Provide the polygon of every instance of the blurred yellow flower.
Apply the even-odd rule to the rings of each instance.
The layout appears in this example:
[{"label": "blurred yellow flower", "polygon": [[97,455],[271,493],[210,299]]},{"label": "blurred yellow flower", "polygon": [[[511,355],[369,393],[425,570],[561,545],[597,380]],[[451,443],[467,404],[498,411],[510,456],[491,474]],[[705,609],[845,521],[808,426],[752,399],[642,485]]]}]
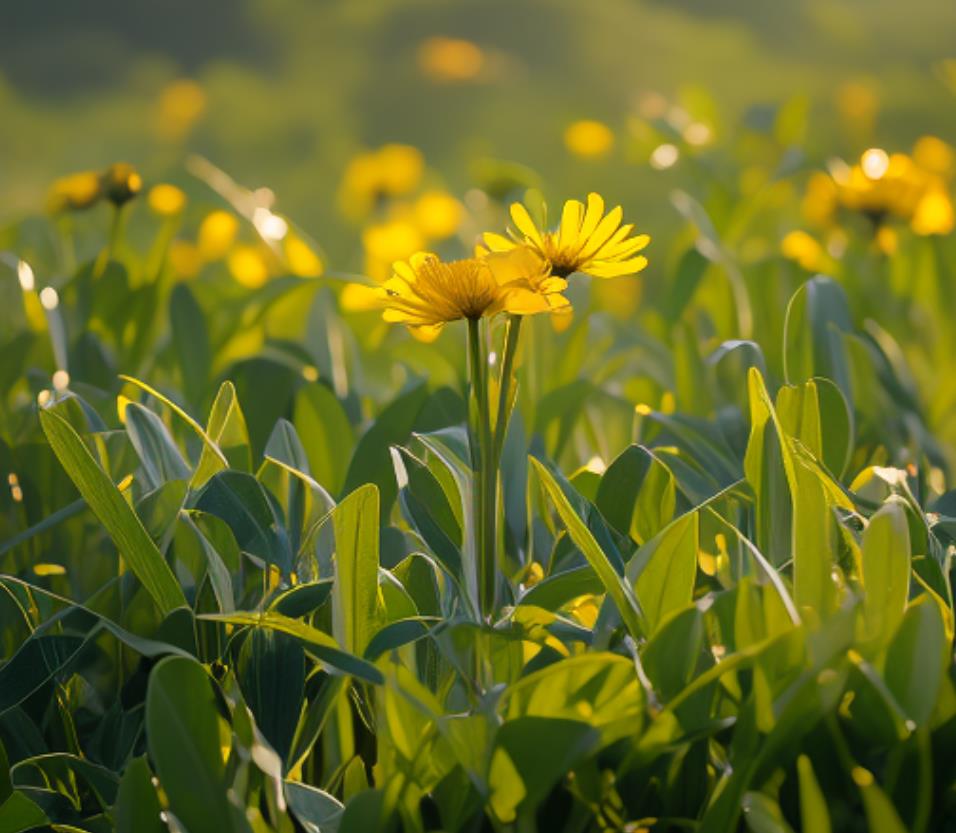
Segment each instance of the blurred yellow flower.
[{"label": "blurred yellow flower", "polygon": [[490,232],[484,234],[484,242],[491,251],[508,251],[519,245],[529,246],[548,262],[554,275],[564,278],[577,271],[600,278],[634,275],[647,266],[647,258],[638,254],[650,241],[650,236],[643,234],[632,237],[633,224],[621,225],[623,211],[619,205],[606,214],[604,201],[597,193],[590,193],[586,207],[577,199],[565,202],[559,227],[552,231],[539,230],[522,203],[514,203],[511,207],[511,218],[517,230],[509,229],[510,238]]},{"label": "blurred yellow flower", "polygon": [[228,252],[235,241],[239,228],[239,220],[232,214],[223,210],[214,210],[207,215],[200,224],[198,232],[198,247],[203,260],[212,261],[223,258]]},{"label": "blurred yellow flower", "polygon": [[369,226],[363,231],[362,240],[366,256],[365,270],[368,275],[378,282],[383,282],[391,275],[391,264],[395,261],[408,259],[414,253],[423,249],[426,244],[425,237],[416,225],[406,220],[391,220]]},{"label": "blurred yellow flower", "polygon": [[147,200],[150,209],[156,214],[162,217],[170,217],[178,215],[183,211],[186,203],[186,195],[181,189],[174,185],[166,183],[161,183],[152,187],[148,193]]},{"label": "blurred yellow flower", "polygon": [[101,186],[104,196],[118,208],[135,197],[142,188],[143,182],[141,176],[131,164],[120,162],[112,165],[101,174]]},{"label": "blurred yellow flower", "polygon": [[564,141],[567,148],[574,155],[585,158],[595,158],[605,156],[610,152],[614,143],[614,134],[606,124],[595,120],[579,120],[568,126],[564,134]]},{"label": "blurred yellow flower", "polygon": [[913,231],[920,235],[947,235],[954,229],[954,207],[949,195],[943,187],[939,186],[931,189],[922,197],[917,205],[911,224]]},{"label": "blurred yellow flower", "polygon": [[283,252],[287,266],[292,274],[302,277],[319,277],[323,271],[323,264],[321,260],[308,244],[291,231],[285,237],[283,243]]},{"label": "blurred yellow flower", "polygon": [[473,80],[479,76],[485,64],[485,55],[479,46],[469,40],[439,36],[434,36],[423,41],[418,48],[418,64],[423,74],[435,81],[449,83]]},{"label": "blurred yellow flower", "polygon": [[202,266],[202,258],[198,248],[191,242],[184,240],[174,240],[170,245],[167,257],[173,272],[184,279],[192,279],[198,275]]},{"label": "blurred yellow flower", "polygon": [[168,84],[161,92],[158,104],[157,117],[157,131],[163,139],[177,140],[186,135],[205,111],[207,102],[206,96],[201,86],[191,79],[179,79]]},{"label": "blurred yellow flower", "polygon": [[408,261],[395,262],[393,275],[380,291],[384,321],[405,324],[415,337],[423,341],[432,341],[437,337],[445,323],[462,319],[475,320],[504,311],[522,315],[551,311],[567,304],[534,290],[533,284],[538,281],[543,288],[550,281],[556,281],[552,286],[564,286],[563,280],[549,278],[546,274],[546,266],[530,252],[521,250],[486,258],[473,258],[444,262],[432,253],[418,252]]},{"label": "blurred yellow flower", "polygon": [[820,243],[807,232],[800,230],[795,230],[788,233],[781,242],[781,252],[787,258],[796,262],[804,269],[814,272],[824,270],[827,261],[827,257]]},{"label": "blurred yellow flower", "polygon": [[246,287],[252,289],[258,288],[265,284],[269,276],[269,269],[264,255],[254,246],[242,244],[236,246],[228,255],[227,264],[231,274],[236,281]]},{"label": "blurred yellow flower", "polygon": [[[953,207],[944,179],[952,171],[953,151],[945,143],[934,137],[923,137],[914,147],[913,157],[900,153],[888,153],[880,148],[870,148],[862,154],[858,163],[852,166],[836,161],[829,176],[821,173],[814,174],[809,181],[802,205],[804,215],[811,224],[823,228],[837,225],[840,208],[869,218],[877,234],[887,221],[894,218],[909,223],[914,232],[921,235],[946,234],[953,229]],[[882,249],[888,249],[877,240]]]},{"label": "blurred yellow flower", "polygon": [[856,132],[862,134],[868,133],[872,128],[879,105],[879,99],[871,84],[860,80],[853,80],[841,84],[836,91],[836,102],[838,111],[846,126]]},{"label": "blurred yellow flower", "polygon": [[366,215],[376,207],[382,199],[407,194],[414,190],[420,182],[424,171],[424,158],[419,150],[411,146],[399,144],[387,144],[376,150],[362,153],[354,157],[347,165],[339,191],[339,204],[346,216],[357,219]]},{"label": "blurred yellow flower", "polygon": [[424,192],[416,201],[414,207],[414,217],[416,223],[424,235],[430,239],[443,239],[449,237],[457,231],[461,223],[464,211],[460,202],[452,196],[444,191],[433,190]]},{"label": "blurred yellow flower", "polygon": [[102,194],[99,174],[93,171],[84,171],[65,176],[54,181],[50,188],[47,199],[47,208],[52,213],[58,213],[67,210],[81,210],[89,207],[96,203]]}]

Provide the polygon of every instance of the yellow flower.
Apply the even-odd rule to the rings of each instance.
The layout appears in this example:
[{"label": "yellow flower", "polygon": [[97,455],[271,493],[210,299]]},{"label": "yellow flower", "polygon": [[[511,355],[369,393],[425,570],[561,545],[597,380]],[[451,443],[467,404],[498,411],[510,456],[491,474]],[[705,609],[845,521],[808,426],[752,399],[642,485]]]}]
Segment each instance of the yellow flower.
[{"label": "yellow flower", "polygon": [[421,180],[424,170],[424,158],[419,150],[411,146],[399,144],[387,144],[376,150],[359,154],[350,161],[346,168],[339,192],[339,202],[344,213],[354,219],[363,217],[375,208],[382,199],[406,194],[414,190]]},{"label": "yellow flower", "polygon": [[511,217],[517,230],[509,230],[510,238],[492,233],[484,233],[484,242],[491,251],[508,251],[519,245],[527,246],[536,252],[549,264],[554,275],[564,278],[577,271],[599,278],[633,275],[647,266],[647,258],[638,254],[651,240],[646,234],[630,237],[634,225],[621,225],[623,214],[621,207],[617,206],[605,215],[603,198],[592,192],[588,197],[587,208],[578,200],[569,200],[565,203],[559,227],[555,230],[539,230],[523,204],[514,202],[511,207]]},{"label": "yellow flower", "polygon": [[956,166],[956,154],[952,146],[935,136],[927,135],[917,140],[913,148],[913,158],[917,165],[924,170],[936,175],[947,178],[951,176]]},{"label": "yellow flower", "polygon": [[379,283],[385,282],[391,274],[391,264],[396,261],[407,259],[426,245],[425,237],[416,225],[406,220],[391,220],[369,226],[363,232],[362,239],[366,257],[365,268],[367,274]]},{"label": "yellow flower", "polygon": [[89,207],[96,203],[102,194],[99,174],[92,171],[83,171],[60,178],[54,181],[50,189],[47,200],[48,210],[52,213],[58,213],[65,210],[81,210]]},{"label": "yellow flower", "polygon": [[201,223],[198,232],[198,248],[204,260],[209,261],[217,260],[225,256],[235,241],[239,228],[239,223],[236,217],[232,214],[223,210],[215,210],[206,216]]},{"label": "yellow flower", "polygon": [[443,262],[433,253],[419,252],[408,261],[394,263],[394,273],[380,292],[384,321],[406,324],[413,336],[423,341],[432,341],[437,337],[445,323],[462,319],[475,320],[504,311],[524,315],[550,311],[568,304],[558,295],[544,294],[535,288],[554,290],[565,285],[563,279],[551,278],[546,273],[547,266],[527,250],[520,250],[515,254]]},{"label": "yellow flower", "polygon": [[142,178],[133,166],[127,163],[122,162],[111,165],[101,176],[101,187],[106,198],[116,206],[121,206],[135,197],[142,188],[143,183]]},{"label": "yellow flower", "polygon": [[156,214],[162,217],[171,217],[179,215],[185,207],[186,195],[182,190],[172,184],[160,183],[150,189],[147,199],[150,209]]},{"label": "yellow flower", "polygon": [[595,120],[580,120],[569,125],[564,134],[564,141],[567,148],[574,155],[585,158],[595,158],[607,155],[613,146],[614,142],[614,134],[606,124]]}]

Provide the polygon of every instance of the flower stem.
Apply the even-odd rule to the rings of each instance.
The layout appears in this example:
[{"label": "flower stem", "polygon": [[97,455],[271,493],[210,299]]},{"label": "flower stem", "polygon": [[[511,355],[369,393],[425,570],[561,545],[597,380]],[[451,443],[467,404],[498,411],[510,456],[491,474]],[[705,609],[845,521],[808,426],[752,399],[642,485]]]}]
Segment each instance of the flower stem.
[{"label": "flower stem", "polygon": [[469,362],[474,406],[471,410],[477,424],[473,426],[471,455],[475,478],[474,501],[476,532],[479,602],[482,616],[487,619],[493,614],[495,605],[496,573],[496,559],[497,467],[494,455],[490,416],[487,371],[487,359],[481,338],[480,321],[476,319],[468,319],[469,343]]},{"label": "flower stem", "polygon": [[514,366],[521,328],[522,316],[518,315],[511,315],[508,320],[502,358],[502,362],[499,380],[499,392],[497,414],[494,426],[494,457],[496,468],[500,463],[501,457],[506,437],[514,392]]}]

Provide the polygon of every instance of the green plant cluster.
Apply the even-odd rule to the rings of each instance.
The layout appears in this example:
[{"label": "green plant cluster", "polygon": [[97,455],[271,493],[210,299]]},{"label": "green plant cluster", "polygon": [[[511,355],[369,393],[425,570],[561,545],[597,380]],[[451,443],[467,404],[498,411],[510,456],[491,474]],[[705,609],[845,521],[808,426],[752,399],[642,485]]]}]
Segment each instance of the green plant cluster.
[{"label": "green plant cluster", "polygon": [[417,344],[397,330],[373,338],[369,318],[342,312],[334,279],[277,277],[256,290],[239,289],[221,274],[180,282],[157,255],[117,239],[34,297],[52,268],[27,275],[23,263],[55,262],[36,226],[27,224],[9,238],[18,252],[0,272],[0,646],[0,829],[141,833],[464,831],[941,831],[956,829],[956,679],[951,561],[956,537],[956,498],[946,488],[950,444],[933,436],[950,380],[928,389],[913,361],[945,371],[950,312],[947,261],[952,239],[908,239],[890,258],[861,243],[847,255],[842,280],[806,276],[776,254],[743,269],[731,240],[740,217],[717,190],[701,203],[682,193],[674,200],[690,223],[674,246],[658,300],[624,322],[580,300],[571,328],[556,334],[546,318],[529,318],[515,410],[502,449],[493,610],[481,606],[464,349]]}]

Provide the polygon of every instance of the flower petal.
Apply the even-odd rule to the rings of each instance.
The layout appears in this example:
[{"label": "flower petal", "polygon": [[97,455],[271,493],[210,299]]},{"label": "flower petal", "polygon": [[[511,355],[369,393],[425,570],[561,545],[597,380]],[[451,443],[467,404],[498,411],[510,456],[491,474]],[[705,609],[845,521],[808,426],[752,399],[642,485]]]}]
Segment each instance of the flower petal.
[{"label": "flower petal", "polygon": [[511,205],[510,209],[510,213],[512,220],[519,231],[539,246],[542,245],[541,235],[530,216],[525,206],[521,203],[516,202]]}]

